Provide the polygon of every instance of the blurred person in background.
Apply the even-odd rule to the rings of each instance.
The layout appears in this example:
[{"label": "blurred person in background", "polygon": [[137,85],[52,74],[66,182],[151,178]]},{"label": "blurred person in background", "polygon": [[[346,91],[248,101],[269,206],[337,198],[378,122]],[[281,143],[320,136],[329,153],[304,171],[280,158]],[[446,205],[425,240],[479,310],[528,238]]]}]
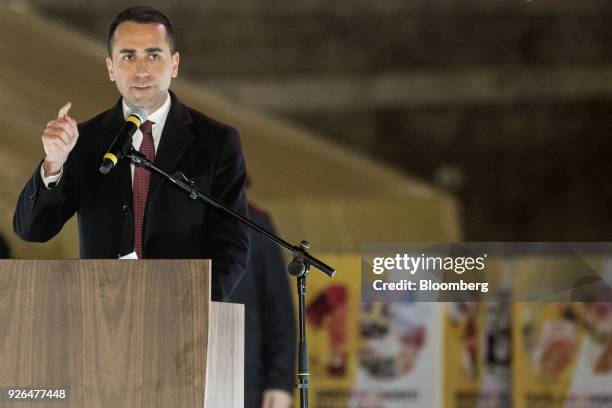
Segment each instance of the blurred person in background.
[{"label": "blurred person in background", "polygon": [[[279,247],[261,234],[254,232],[251,237],[251,247],[247,273],[232,295],[231,301],[245,304],[245,408],[287,408],[291,406],[295,379],[296,340],[296,326],[293,301],[289,284],[287,268]],[[249,203],[248,207],[250,219],[271,232],[275,232],[270,216],[264,211]]]}]

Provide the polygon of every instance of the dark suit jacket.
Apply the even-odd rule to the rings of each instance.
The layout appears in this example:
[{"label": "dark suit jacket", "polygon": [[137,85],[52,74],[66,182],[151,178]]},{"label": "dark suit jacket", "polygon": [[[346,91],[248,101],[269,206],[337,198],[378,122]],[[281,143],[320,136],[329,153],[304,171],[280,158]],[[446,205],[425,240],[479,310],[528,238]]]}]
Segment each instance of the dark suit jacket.
[{"label": "dark suit jacket", "polygon": [[[289,284],[286,264],[278,246],[257,232],[253,232],[251,238],[251,248],[247,273],[231,296],[232,302],[245,303],[245,408],[261,408],[262,392],[267,389],[282,389],[293,394],[295,379],[296,340],[296,326],[293,301]],[[274,230],[270,217],[263,211],[249,204],[249,216],[251,220],[270,231]]]},{"label": "dark suit jacket", "polygon": [[[98,169],[101,158],[124,122],[121,100],[113,108],[85,122],[78,125],[80,137],[63,168],[63,174],[57,185],[48,190],[44,185],[38,167],[20,195],[13,221],[15,233],[26,241],[44,242],[56,235],[71,216],[77,211],[80,237],[80,254],[82,258],[117,258],[133,251],[133,202],[129,159],[124,159],[107,175],[99,174]],[[250,232],[208,205],[203,205],[188,198],[185,193],[154,173],[151,178],[143,229],[143,254],[145,258],[210,258],[213,262],[213,300],[226,300],[246,269]],[[170,174],[179,170],[194,181],[200,189],[243,215],[247,213],[244,191],[246,172],[239,136],[234,129],[218,122],[182,104],[171,91],[171,105],[156,155],[155,164]]]}]

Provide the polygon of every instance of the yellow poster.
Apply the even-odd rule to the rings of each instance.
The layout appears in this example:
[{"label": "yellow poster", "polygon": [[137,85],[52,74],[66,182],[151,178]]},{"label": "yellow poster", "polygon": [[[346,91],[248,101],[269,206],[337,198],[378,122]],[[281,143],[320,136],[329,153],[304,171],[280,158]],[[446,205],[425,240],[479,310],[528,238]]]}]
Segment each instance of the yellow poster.
[{"label": "yellow poster", "polygon": [[515,323],[513,333],[516,352],[514,356],[514,406],[520,408],[550,407],[589,408],[612,407],[612,304],[607,302],[587,302],[543,303],[518,303],[514,305]]},{"label": "yellow poster", "polygon": [[441,388],[441,322],[439,305],[430,303],[361,303],[361,256],[321,256],[323,261],[335,267],[339,272],[331,279],[312,270],[308,278],[306,316],[310,354],[309,358],[311,377],[309,397],[310,407],[338,408],[351,407],[391,408],[410,407],[436,408],[440,406]]},{"label": "yellow poster", "polygon": [[461,303],[446,303],[444,309],[444,407],[449,408],[509,407],[511,403],[511,365],[511,320],[512,316],[511,303],[505,302],[465,302]]},{"label": "yellow poster", "polygon": [[512,347],[511,336],[512,326],[511,279],[514,265],[510,259],[489,260],[488,269],[489,275],[486,281],[495,283],[488,302],[468,302],[446,303],[444,309],[444,407],[449,408],[506,408],[511,406],[511,363]]}]

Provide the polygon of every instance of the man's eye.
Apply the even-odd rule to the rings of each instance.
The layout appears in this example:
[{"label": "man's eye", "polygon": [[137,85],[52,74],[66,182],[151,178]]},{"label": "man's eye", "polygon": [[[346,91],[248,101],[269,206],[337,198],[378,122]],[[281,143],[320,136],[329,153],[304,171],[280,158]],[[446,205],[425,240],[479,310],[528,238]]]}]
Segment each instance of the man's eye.
[{"label": "man's eye", "polygon": [[154,60],[156,60],[160,59],[160,55],[158,54],[150,54],[150,58]]},{"label": "man's eye", "polygon": [[122,59],[128,61],[130,61],[134,59],[134,55],[130,54],[127,54],[123,55]]}]

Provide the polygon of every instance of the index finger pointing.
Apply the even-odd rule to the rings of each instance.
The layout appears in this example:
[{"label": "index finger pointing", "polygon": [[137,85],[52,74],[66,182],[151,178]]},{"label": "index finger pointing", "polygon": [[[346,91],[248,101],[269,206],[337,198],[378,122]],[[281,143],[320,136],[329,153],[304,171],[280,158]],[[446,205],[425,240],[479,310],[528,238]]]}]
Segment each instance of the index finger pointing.
[{"label": "index finger pointing", "polygon": [[71,107],[71,102],[67,102],[59,111],[58,114],[58,118],[62,118],[67,114]]}]

